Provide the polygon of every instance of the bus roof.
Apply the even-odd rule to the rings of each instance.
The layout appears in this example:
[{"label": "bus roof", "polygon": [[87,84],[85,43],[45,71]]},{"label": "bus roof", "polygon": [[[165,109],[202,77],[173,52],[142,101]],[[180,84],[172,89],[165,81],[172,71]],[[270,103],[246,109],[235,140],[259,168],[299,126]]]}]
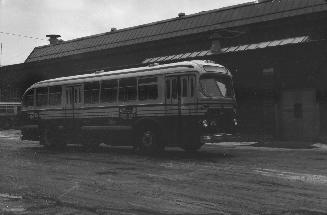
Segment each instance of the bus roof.
[{"label": "bus roof", "polygon": [[[200,60],[194,60],[192,61],[187,61],[175,63],[166,64],[158,65],[151,65],[143,67],[132,68],[119,70],[107,71],[97,71],[93,73],[71,76],[63,77],[52,79],[41,81],[34,84],[29,88],[41,87],[68,84],[72,84],[89,81],[96,81],[104,77],[113,77],[117,78],[130,77],[136,77],[140,75],[144,76],[161,74],[165,74],[176,71],[176,69],[181,71],[187,68],[192,69],[189,71],[199,71],[200,66],[207,65],[211,65],[218,66],[223,68],[223,66],[212,62]],[[173,68],[175,70],[168,70]]]}]

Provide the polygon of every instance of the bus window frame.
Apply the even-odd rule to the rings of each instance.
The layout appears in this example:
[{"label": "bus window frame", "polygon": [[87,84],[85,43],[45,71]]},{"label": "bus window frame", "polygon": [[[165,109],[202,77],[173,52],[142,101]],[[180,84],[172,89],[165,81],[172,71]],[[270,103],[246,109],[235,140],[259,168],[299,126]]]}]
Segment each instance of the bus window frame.
[{"label": "bus window frame", "polygon": [[[35,99],[36,95],[36,91],[35,88],[31,88],[30,90],[29,88],[23,96],[22,108],[23,107],[29,109],[34,108],[36,105],[36,97]],[[33,96],[32,103],[34,104],[30,105],[26,105],[25,100],[27,95],[30,91],[34,92],[31,94],[33,94],[32,98]]]},{"label": "bus window frame", "polygon": [[[100,101],[101,89],[101,81],[99,80],[95,80],[93,81],[89,81],[85,82],[82,84],[82,88],[80,93],[84,94],[79,96],[81,96],[81,98],[80,99],[82,104],[84,104],[86,106],[90,106],[97,105],[101,103]],[[88,84],[97,84],[98,86],[97,93],[98,91],[97,100],[98,101],[94,102],[92,101],[87,103],[85,98],[86,98],[85,90],[85,86]],[[95,91],[95,88],[87,89],[92,93]],[[75,95],[75,94],[75,92],[72,94]],[[91,98],[93,98],[93,93],[92,96]],[[75,101],[74,99],[74,103],[75,103]],[[75,96],[74,97],[75,100],[75,97]]]},{"label": "bus window frame", "polygon": [[[125,77],[127,78],[122,78],[118,79],[118,103],[122,104],[129,103],[137,103],[139,101],[138,98],[138,77]],[[128,92],[127,94],[124,90],[124,97],[122,100],[120,97],[120,91],[123,87],[123,89],[125,89],[129,87],[134,87],[134,85],[125,85],[122,87],[121,88],[121,84],[122,80],[126,80],[128,79],[134,79],[136,84],[135,86],[136,94],[134,99],[126,99],[126,94],[128,97]]]},{"label": "bus window frame", "polygon": [[[137,101],[140,102],[148,102],[150,103],[154,101],[158,101],[160,98],[160,77],[155,75],[150,75],[152,76],[143,76],[137,77]],[[140,86],[154,86],[155,84],[157,92],[156,98],[152,99],[150,98],[140,99]],[[140,80],[145,79],[150,79],[152,78],[156,80],[151,82],[145,83],[140,83]]]},{"label": "bus window frame", "polygon": [[[116,104],[118,102],[119,84],[119,80],[117,79],[102,79],[104,80],[100,80],[100,104]],[[103,86],[103,82],[106,82],[106,81],[110,82],[108,81],[116,82],[116,83],[115,87],[111,88],[104,88],[107,89],[113,90],[114,89],[116,90],[115,94],[115,99],[108,101],[104,101],[102,100],[103,96],[102,98],[103,88],[104,90]]]},{"label": "bus window frame", "polygon": [[[164,86],[165,92],[165,99],[176,99],[180,97],[181,98],[187,99],[188,98],[192,98],[196,97],[197,87],[198,76],[195,71],[192,73],[182,73],[171,75],[171,74],[166,76],[165,79],[165,88]],[[177,86],[176,84],[177,90],[177,92],[176,97],[173,97],[173,82],[171,78],[173,78],[175,77],[177,81]],[[187,81],[187,96],[184,97],[182,94],[183,94],[183,85],[182,81],[185,77]],[[170,85],[170,97],[168,97],[167,92],[167,80],[171,80],[169,81]],[[193,79],[193,95],[191,95],[191,91],[190,87],[191,87],[190,81],[191,76]]]},{"label": "bus window frame", "polygon": [[[51,107],[55,107],[62,106],[63,102],[63,86],[61,85],[54,85],[52,86],[48,86],[48,106]],[[53,88],[56,87],[60,88],[60,103],[56,104],[50,104],[50,99],[51,101],[50,96],[51,96],[50,92],[50,88]]]}]

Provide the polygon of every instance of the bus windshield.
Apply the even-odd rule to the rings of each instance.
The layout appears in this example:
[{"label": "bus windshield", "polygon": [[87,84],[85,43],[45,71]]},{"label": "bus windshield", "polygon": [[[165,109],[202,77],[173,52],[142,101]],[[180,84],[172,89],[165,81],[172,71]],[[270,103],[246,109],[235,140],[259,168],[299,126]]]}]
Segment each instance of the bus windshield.
[{"label": "bus windshield", "polygon": [[209,74],[205,74],[200,77],[200,91],[204,97],[233,97],[234,95],[233,87],[232,85],[232,81],[230,77],[226,75]]}]

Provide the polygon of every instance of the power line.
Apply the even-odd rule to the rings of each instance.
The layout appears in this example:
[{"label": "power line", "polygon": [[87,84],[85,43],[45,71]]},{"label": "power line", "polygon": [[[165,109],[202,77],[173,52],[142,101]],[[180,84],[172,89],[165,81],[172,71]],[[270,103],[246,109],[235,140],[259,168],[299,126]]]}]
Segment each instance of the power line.
[{"label": "power line", "polygon": [[21,34],[14,33],[4,32],[0,31],[0,34],[3,34],[13,36],[21,37],[31,39],[37,40],[41,40],[46,41],[47,39],[40,38],[31,36],[29,36]]}]

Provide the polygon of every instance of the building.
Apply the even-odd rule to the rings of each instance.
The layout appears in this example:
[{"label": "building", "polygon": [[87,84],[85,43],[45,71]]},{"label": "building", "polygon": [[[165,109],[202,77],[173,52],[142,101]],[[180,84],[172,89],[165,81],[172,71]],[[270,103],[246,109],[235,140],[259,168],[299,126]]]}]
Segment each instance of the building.
[{"label": "building", "polygon": [[181,13],[175,18],[120,30],[113,28],[108,32],[67,41],[58,40],[59,35],[49,35],[51,44],[46,46],[36,47],[23,64],[9,66],[1,68],[0,77],[1,100],[15,98],[14,95],[21,95],[26,87],[37,81],[49,78],[78,74],[109,68],[113,69],[124,67],[139,66],[152,63],[162,63],[193,59],[210,59],[229,67],[234,76],[239,109],[240,125],[240,131],[245,134],[249,134],[287,139],[312,139],[327,136],[327,86],[325,82],[327,78],[327,20],[327,0],[270,0],[248,3],[187,15]]}]

